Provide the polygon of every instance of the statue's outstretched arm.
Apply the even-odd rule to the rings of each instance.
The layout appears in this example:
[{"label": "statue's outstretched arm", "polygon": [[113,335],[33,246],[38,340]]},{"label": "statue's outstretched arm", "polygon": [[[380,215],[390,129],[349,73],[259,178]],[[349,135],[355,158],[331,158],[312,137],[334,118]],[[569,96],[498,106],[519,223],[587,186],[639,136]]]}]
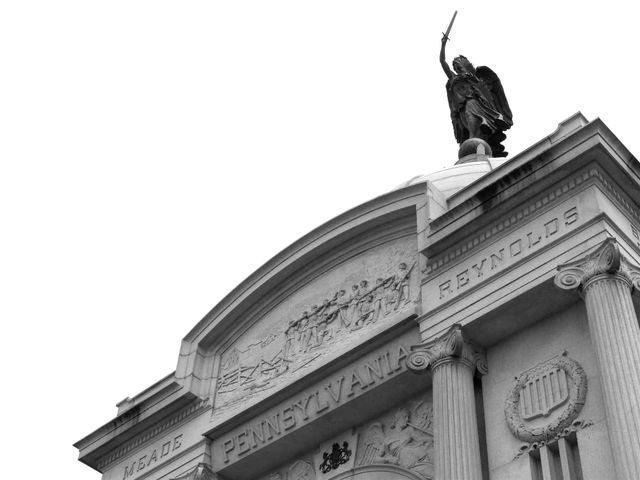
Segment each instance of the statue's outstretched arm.
[{"label": "statue's outstretched arm", "polygon": [[445,56],[445,52],[446,42],[448,41],[448,37],[445,35],[443,35],[441,42],[440,58],[440,62],[443,69],[448,78],[451,79],[454,75],[446,61]]}]

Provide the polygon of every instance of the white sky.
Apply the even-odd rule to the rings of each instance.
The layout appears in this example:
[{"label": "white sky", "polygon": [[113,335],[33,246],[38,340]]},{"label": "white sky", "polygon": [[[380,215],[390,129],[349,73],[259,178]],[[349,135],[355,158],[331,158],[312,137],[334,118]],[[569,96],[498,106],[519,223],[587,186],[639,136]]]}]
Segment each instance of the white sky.
[{"label": "white sky", "polygon": [[448,47],[448,61],[462,52],[476,65],[489,65],[500,77],[515,117],[505,145],[512,156],[552,132],[560,122],[580,109],[590,120],[600,116],[633,153],[640,153],[638,80],[640,76],[638,10],[631,2],[538,2],[316,1],[128,1],[8,0],[0,4],[0,317],[5,324],[0,352],[3,369],[3,478],[40,475],[68,480],[101,478],[78,461],[72,444],[116,416],[115,403],[142,390],[175,369],[181,338],[233,287],[276,253],[319,224],[418,175],[453,165],[457,155],[438,55],[441,34],[456,8],[459,12]]}]

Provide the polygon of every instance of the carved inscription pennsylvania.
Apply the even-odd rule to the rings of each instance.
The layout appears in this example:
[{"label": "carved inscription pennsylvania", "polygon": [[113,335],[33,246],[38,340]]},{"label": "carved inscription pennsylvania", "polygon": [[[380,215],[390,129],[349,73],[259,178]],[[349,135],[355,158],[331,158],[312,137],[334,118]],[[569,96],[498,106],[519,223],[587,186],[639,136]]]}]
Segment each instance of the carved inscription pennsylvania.
[{"label": "carved inscription pennsylvania", "polygon": [[381,349],[366,356],[327,380],[293,397],[289,400],[216,440],[213,447],[214,456],[226,464],[239,460],[251,452],[273,442],[336,408],[342,404],[364,393],[369,389],[406,370],[405,360],[410,351],[410,347],[417,339],[417,333],[411,332]]}]

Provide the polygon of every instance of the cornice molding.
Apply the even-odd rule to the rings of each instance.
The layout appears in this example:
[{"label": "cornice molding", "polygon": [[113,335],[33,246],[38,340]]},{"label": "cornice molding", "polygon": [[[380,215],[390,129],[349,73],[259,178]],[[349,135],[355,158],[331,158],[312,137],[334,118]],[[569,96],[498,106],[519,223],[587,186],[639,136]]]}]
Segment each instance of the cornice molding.
[{"label": "cornice molding", "polygon": [[121,458],[144,444],[157,437],[171,428],[179,424],[188,418],[209,408],[210,404],[209,399],[199,400],[198,401],[170,416],[152,428],[137,436],[133,439],[100,460],[95,467],[98,471],[102,472]]},{"label": "cornice molding", "polygon": [[368,201],[345,212],[319,226],[296,241],[274,256],[243,281],[218,303],[187,335],[184,340],[190,344],[198,344],[207,337],[218,319],[227,316],[249,295],[253,294],[256,287],[267,282],[309,255],[313,256],[318,247],[327,245],[344,234],[358,230],[366,231],[372,225],[385,218],[397,218],[397,213],[405,210],[414,212],[425,192],[423,184],[417,184],[387,193]]},{"label": "cornice molding", "polygon": [[407,367],[415,373],[425,373],[430,369],[434,369],[443,364],[452,361],[458,361],[467,364],[471,369],[476,371],[480,374],[486,374],[488,370],[486,359],[484,352],[466,339],[459,324],[454,324],[444,335],[428,342],[418,345],[412,347],[412,352],[407,359]]},{"label": "cornice molding", "polygon": [[558,266],[558,272],[555,277],[555,286],[565,290],[576,290],[583,291],[591,281],[603,275],[613,276],[628,281],[631,288],[640,289],[640,268],[632,264],[622,255],[617,241],[613,238],[608,238],[593,252],[578,260]]},{"label": "cornice molding", "polygon": [[[272,311],[297,292],[343,264],[375,248],[401,240],[409,238],[415,235],[415,222],[406,223],[407,217],[393,225],[393,229],[386,232],[382,235],[358,236],[356,241],[351,238],[352,243],[341,251],[327,251],[306,268],[301,268],[278,286],[278,290],[271,290],[268,295],[260,295],[259,299],[243,317],[242,325],[224,336],[218,341],[206,345],[208,353],[223,351],[231,345],[248,330],[253,326],[258,323]],[[413,253],[417,255],[415,249]]]},{"label": "cornice molding", "polygon": [[640,213],[628,199],[626,195],[622,194],[618,186],[616,185],[605,176],[601,170],[595,169],[591,175],[597,177],[610,195],[635,221],[640,222]]},{"label": "cornice molding", "polygon": [[469,253],[476,250],[482,245],[515,227],[526,222],[532,217],[573,193],[577,189],[594,180],[598,181],[607,193],[635,220],[640,224],[640,213],[624,194],[620,191],[619,187],[612,182],[601,168],[593,165],[565,179],[543,194],[527,204],[513,211],[510,215],[495,222],[475,235],[449,249],[443,254],[434,256],[425,270],[426,275],[431,275]]}]

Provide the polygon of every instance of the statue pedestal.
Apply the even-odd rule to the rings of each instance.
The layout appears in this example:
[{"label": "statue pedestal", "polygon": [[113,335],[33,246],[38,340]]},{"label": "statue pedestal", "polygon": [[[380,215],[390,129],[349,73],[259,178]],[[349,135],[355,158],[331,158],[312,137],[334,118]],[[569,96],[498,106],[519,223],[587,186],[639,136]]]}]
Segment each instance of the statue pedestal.
[{"label": "statue pedestal", "polygon": [[485,140],[478,138],[471,138],[464,141],[460,146],[458,153],[458,160],[455,165],[472,162],[485,161],[492,158],[492,151],[490,146]]}]

